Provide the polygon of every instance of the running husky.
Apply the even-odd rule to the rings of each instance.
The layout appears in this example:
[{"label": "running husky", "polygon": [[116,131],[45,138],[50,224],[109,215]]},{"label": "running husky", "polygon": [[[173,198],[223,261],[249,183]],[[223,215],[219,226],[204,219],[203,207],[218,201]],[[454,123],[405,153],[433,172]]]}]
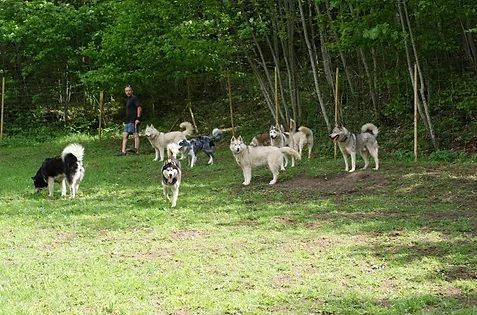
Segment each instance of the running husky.
[{"label": "running husky", "polygon": [[305,145],[309,146],[308,147],[308,159],[312,158],[311,157],[311,153],[313,146],[313,134],[312,130],[304,126],[299,127],[297,132],[296,129],[296,122],[292,119],[290,119],[290,129],[289,133],[290,135],[292,146],[295,150],[299,152],[300,156],[302,156],[302,152]]},{"label": "running husky", "polygon": [[164,151],[168,143],[177,143],[181,140],[192,134],[194,129],[192,125],[188,122],[182,122],[179,127],[185,130],[181,131],[175,131],[164,133],[165,132],[160,132],[151,124],[146,127],[145,134],[152,146],[155,150],[155,156],[154,161],[158,161],[160,155],[160,161],[164,161]]},{"label": "running husky", "polygon": [[[163,166],[161,171],[162,175],[162,181],[163,191],[164,195],[168,201],[171,201],[171,207],[175,207],[177,202],[181,180],[181,171],[180,162],[176,158],[178,151],[178,146],[174,143],[172,143],[167,145],[168,158],[165,162]],[[172,192],[172,198],[168,195]]]},{"label": "running husky", "polygon": [[249,185],[251,180],[252,172],[252,168],[267,164],[273,175],[273,179],[269,183],[271,186],[277,182],[280,167],[283,162],[284,155],[290,155],[299,160],[300,158],[298,152],[288,147],[279,148],[272,146],[251,146],[245,144],[241,136],[237,138],[233,136],[230,143],[230,148],[235,158],[238,165],[242,168],[244,179],[243,185]]},{"label": "running husky", "polygon": [[178,145],[181,151],[185,154],[189,155],[189,164],[191,168],[194,166],[197,160],[197,153],[202,150],[209,158],[208,165],[213,164],[213,161],[215,149],[215,145],[214,141],[219,140],[223,134],[222,130],[215,128],[212,132],[212,136],[200,136],[189,140],[185,139],[179,141]]},{"label": "running husky", "polygon": [[[365,161],[363,169],[367,168],[369,164],[368,153],[373,157],[375,164],[375,170],[379,170],[378,147],[378,143],[376,139],[378,133],[378,129],[373,123],[366,123],[361,128],[361,133],[356,134],[349,132],[344,126],[335,126],[335,127],[330,135],[330,138],[337,141],[341,152],[342,152],[345,163],[345,171],[354,172],[356,164],[356,154],[358,151]],[[351,155],[351,169],[349,170],[347,155]],[[370,130],[370,133],[366,132]]]}]

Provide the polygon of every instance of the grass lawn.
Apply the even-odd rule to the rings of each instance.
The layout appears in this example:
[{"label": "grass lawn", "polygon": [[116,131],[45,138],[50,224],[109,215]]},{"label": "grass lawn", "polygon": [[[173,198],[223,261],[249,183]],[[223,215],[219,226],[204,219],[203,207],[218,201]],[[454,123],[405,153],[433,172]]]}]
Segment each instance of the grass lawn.
[{"label": "grass lawn", "polygon": [[190,170],[183,162],[183,180],[177,208],[172,209],[163,197],[160,176],[161,163],[152,161],[154,156],[150,145],[143,140],[142,153],[136,156],[117,157],[120,139],[97,141],[83,137],[75,140],[84,144],[86,174],[77,199],[61,198],[57,184],[53,199],[48,199],[46,191],[34,195],[31,179],[45,157],[58,155],[69,140],[64,139],[30,146],[0,146],[0,314],[253,314],[271,313],[282,314],[399,314],[410,313],[441,314],[446,313],[477,314],[477,165],[473,163],[399,162],[381,156],[381,169],[345,173],[342,159],[321,158],[318,152],[312,160],[305,160],[281,173],[275,186],[268,186],[272,174],[265,168],[254,171],[250,187],[242,186],[242,175],[224,139],[219,145],[215,165],[206,166],[206,156],[200,153],[197,166]]}]

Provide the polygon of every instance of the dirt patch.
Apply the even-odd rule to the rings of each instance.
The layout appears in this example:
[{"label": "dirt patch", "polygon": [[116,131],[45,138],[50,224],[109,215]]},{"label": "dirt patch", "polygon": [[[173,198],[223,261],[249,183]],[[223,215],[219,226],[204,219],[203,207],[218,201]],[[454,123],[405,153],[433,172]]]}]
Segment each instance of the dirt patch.
[{"label": "dirt patch", "polygon": [[363,191],[367,191],[371,189],[382,188],[387,186],[389,182],[381,173],[377,172],[363,171],[364,172],[344,173],[335,173],[327,174],[315,177],[303,174],[300,174],[286,181],[278,182],[275,186],[280,189],[289,190],[313,190],[325,195],[334,195],[346,193],[355,193]]},{"label": "dirt patch", "polygon": [[456,266],[450,270],[447,270],[445,273],[446,279],[450,281],[459,280],[476,280],[477,278],[477,271],[472,268],[473,267],[467,266]]}]

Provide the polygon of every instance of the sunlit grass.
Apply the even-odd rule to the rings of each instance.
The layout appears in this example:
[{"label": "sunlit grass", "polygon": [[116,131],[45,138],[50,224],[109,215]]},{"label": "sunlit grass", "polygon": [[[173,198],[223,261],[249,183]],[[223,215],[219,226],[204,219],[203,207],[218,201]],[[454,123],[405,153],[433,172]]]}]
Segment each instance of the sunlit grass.
[{"label": "sunlit grass", "polygon": [[[13,141],[0,149],[0,295],[1,314],[103,313],[126,314],[174,313],[178,314],[273,313],[399,314],[408,313],[477,313],[477,259],[476,255],[477,199],[475,194],[477,167],[473,164],[406,163],[383,159],[383,167],[379,172],[367,171],[351,175],[343,172],[343,161],[318,157],[310,161],[306,159],[293,168],[281,173],[276,187],[268,186],[271,175],[265,168],[254,171],[250,187],[242,187],[242,174],[228,150],[225,139],[219,146],[215,165],[205,166],[206,158],[202,154],[193,170],[183,165],[184,176],[177,208],[173,209],[163,197],[159,174],[161,163],[152,161],[153,153],[145,141],[140,155],[116,157],[120,139],[104,139],[100,143],[96,137],[72,136],[41,144],[15,146]],[[81,142],[85,147],[86,176],[76,200],[60,197],[58,185],[53,198],[47,198],[46,193],[34,194],[31,179],[44,158],[58,154],[68,142]]]}]

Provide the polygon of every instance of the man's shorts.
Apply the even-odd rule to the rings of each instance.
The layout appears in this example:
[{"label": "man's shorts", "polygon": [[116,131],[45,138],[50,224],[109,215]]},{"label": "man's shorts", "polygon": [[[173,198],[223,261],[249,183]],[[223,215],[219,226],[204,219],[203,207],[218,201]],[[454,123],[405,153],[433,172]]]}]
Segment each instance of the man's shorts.
[{"label": "man's shorts", "polygon": [[139,127],[134,124],[136,123],[126,123],[124,127],[124,132],[129,133],[127,134],[131,134],[138,133],[139,132],[138,128]]}]

